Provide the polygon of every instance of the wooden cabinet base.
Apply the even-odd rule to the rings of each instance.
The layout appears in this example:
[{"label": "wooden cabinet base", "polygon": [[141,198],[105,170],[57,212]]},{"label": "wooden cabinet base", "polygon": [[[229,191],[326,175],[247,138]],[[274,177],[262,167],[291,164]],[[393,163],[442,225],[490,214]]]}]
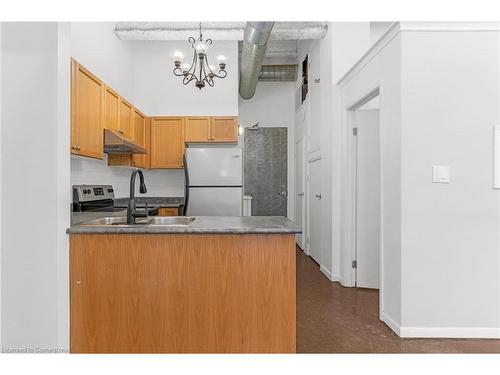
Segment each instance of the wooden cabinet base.
[{"label": "wooden cabinet base", "polygon": [[70,335],[71,353],[294,353],[296,349],[296,310],[295,243],[293,234],[221,234],[71,234],[70,239],[70,288],[71,292]]}]

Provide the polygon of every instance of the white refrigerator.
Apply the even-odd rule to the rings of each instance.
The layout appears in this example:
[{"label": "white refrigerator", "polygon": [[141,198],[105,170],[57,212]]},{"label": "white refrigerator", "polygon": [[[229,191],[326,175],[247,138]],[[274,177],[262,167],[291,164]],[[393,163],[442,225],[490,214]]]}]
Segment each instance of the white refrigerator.
[{"label": "white refrigerator", "polygon": [[185,201],[184,214],[188,216],[242,216],[243,193],[242,180],[242,153],[241,148],[235,147],[186,147],[185,152]]}]

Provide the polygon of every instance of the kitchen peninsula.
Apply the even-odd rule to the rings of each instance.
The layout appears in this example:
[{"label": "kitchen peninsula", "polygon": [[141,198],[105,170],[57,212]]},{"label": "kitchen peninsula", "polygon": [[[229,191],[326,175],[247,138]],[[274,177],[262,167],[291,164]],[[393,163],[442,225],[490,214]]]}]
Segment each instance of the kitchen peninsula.
[{"label": "kitchen peninsula", "polygon": [[71,352],[76,353],[294,353],[296,349],[296,307],[295,236],[300,230],[294,223],[283,217],[197,217],[191,220],[185,217],[138,220],[136,225],[120,224],[122,214],[118,212],[103,219],[97,213],[76,215],[68,232],[70,236]]}]

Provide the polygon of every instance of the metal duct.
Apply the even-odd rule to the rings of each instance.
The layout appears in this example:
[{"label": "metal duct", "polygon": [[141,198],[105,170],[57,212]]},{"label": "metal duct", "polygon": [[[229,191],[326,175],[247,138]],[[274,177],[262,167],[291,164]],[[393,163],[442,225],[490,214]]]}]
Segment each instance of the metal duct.
[{"label": "metal duct", "polygon": [[293,81],[297,81],[298,69],[298,65],[294,64],[286,65],[262,65],[259,75],[259,80],[262,81],[274,82]]},{"label": "metal duct", "polygon": [[254,95],[267,45],[268,40],[275,22],[247,22],[244,34],[240,73],[239,88],[240,96],[244,99],[251,99]]}]

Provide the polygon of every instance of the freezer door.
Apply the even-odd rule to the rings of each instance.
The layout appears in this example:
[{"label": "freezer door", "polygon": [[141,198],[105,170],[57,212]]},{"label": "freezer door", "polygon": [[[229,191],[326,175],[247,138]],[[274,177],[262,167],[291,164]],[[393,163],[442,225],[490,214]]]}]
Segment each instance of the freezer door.
[{"label": "freezer door", "polygon": [[203,148],[189,148],[185,149],[186,163],[189,175],[189,186],[242,186],[242,154],[241,149],[236,147],[226,148]]},{"label": "freezer door", "polygon": [[189,187],[189,201],[186,214],[188,216],[242,216],[242,188],[233,188],[219,187],[203,188]]}]

